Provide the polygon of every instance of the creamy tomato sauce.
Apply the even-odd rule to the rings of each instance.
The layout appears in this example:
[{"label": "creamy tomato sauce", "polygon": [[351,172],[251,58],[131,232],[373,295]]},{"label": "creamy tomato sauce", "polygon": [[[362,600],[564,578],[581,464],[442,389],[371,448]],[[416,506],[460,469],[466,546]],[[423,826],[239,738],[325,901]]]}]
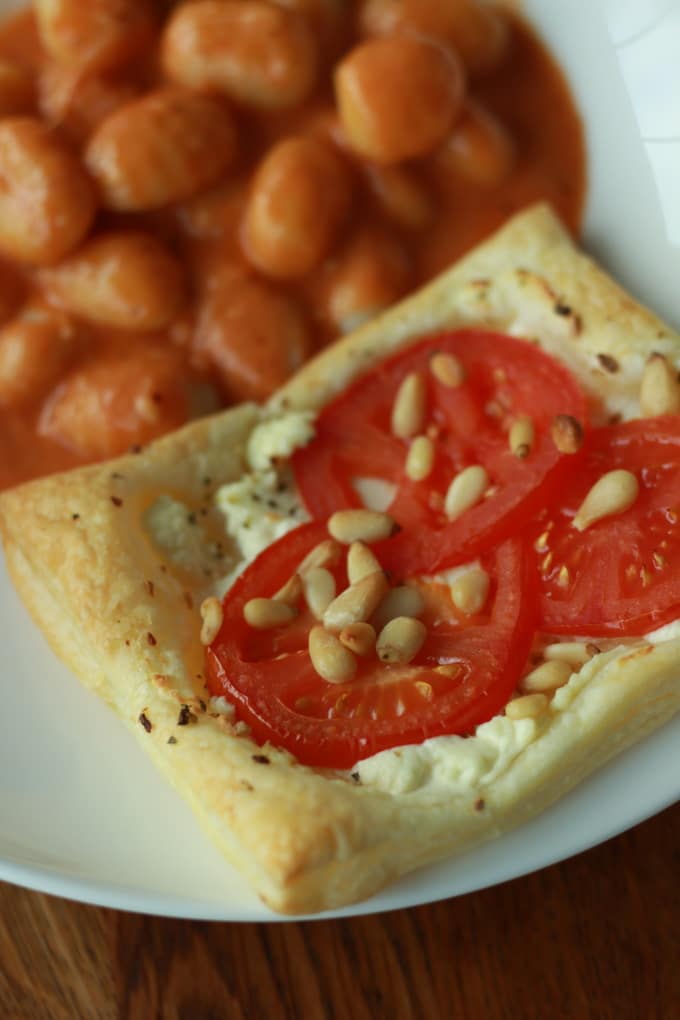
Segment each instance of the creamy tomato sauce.
[{"label": "creamy tomato sauce", "polygon": [[[181,269],[181,285],[167,284],[176,293],[170,320],[150,329],[97,321],[82,291],[94,257],[88,252],[64,285],[63,259],[41,267],[6,257],[0,262],[0,487],[121,453],[202,414],[244,399],[263,399],[317,349],[421,285],[494,230],[513,212],[538,199],[550,200],[572,232],[578,233],[585,191],[585,150],[581,123],[562,73],[530,27],[513,15],[503,14],[508,38],[496,67],[469,75],[448,137],[420,155],[388,165],[357,154],[350,127],[336,113],[332,67],[363,41],[352,16],[342,31],[324,39],[316,87],[283,112],[224,103],[235,123],[236,155],[224,154],[226,169],[212,175],[210,185],[160,207],[125,209],[106,199],[108,181],[97,178],[98,206],[84,243],[108,233],[134,230],[154,235]],[[33,14],[28,11],[0,25],[0,61],[13,61],[35,76],[36,97],[29,112],[45,121],[98,177],[89,141],[111,114],[167,81],[161,61],[162,24],[132,61],[104,73],[73,76],[43,50]],[[264,201],[256,207],[252,199],[265,173],[254,174],[278,143],[291,137],[319,139],[337,165],[322,162],[298,175],[300,184],[285,191],[300,216],[309,215],[306,173],[316,175],[309,188],[327,180],[327,198],[337,203],[320,226],[312,217],[305,236],[318,239],[319,254],[289,249],[304,271],[287,272],[285,248],[262,244],[262,224],[282,213]],[[126,279],[120,285],[127,314],[146,301]],[[345,174],[348,195],[340,195],[334,181]],[[78,246],[64,256],[67,261],[88,250]],[[28,361],[18,382],[14,378],[22,358]]]}]

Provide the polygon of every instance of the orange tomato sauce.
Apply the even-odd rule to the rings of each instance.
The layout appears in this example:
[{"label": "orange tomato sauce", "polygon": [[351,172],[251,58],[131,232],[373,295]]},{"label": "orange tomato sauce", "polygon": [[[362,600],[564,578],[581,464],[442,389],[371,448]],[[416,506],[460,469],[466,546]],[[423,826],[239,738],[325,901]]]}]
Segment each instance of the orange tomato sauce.
[{"label": "orange tomato sauce", "polygon": [[[334,108],[331,65],[327,60],[313,95],[285,114],[235,112],[240,155],[216,186],[163,209],[130,213],[99,209],[88,238],[109,230],[131,229],[152,232],[180,262],[186,278],[186,300],[174,321],[163,330],[136,332],[85,321],[60,306],[72,333],[66,356],[48,387],[13,403],[2,404],[2,338],[28,300],[56,304],[42,271],[0,260],[0,278],[11,279],[9,309],[0,301],[0,488],[52,472],[112,456],[146,442],[196,416],[245,399],[262,399],[305,359],[347,329],[423,284],[500,226],[510,214],[539,199],[551,202],[571,231],[578,233],[585,194],[586,156],[581,122],[560,69],[530,27],[514,15],[503,14],[509,25],[508,52],[494,71],[468,81],[465,103],[474,103],[472,116],[492,117],[502,133],[496,151],[475,150],[475,130],[403,165],[408,178],[405,194],[400,180],[396,189],[397,212],[380,191],[381,168],[371,167],[350,149]],[[327,255],[311,271],[293,279],[270,279],[248,262],[241,225],[254,171],[274,142],[299,133],[330,139],[351,168],[352,192],[350,213]],[[14,60],[39,77],[49,70],[31,12],[25,12],[0,25],[0,60]],[[156,48],[109,77],[124,94],[140,94],[162,81]],[[78,120],[78,89],[73,113],[54,129],[82,152],[89,128]],[[360,41],[355,31],[342,46],[345,54]],[[44,98],[33,114],[45,117]]]}]

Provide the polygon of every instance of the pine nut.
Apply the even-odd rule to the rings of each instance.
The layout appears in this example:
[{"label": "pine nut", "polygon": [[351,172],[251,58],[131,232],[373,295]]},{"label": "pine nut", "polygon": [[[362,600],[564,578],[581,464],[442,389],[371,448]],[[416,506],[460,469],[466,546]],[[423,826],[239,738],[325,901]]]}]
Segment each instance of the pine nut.
[{"label": "pine nut", "polygon": [[434,355],[430,361],[430,370],[437,380],[443,385],[452,388],[460,386],[463,382],[465,378],[465,372],[459,360],[453,355],[441,352]]},{"label": "pine nut", "polygon": [[480,501],[489,483],[488,475],[484,467],[477,465],[467,467],[457,475],[449,485],[445,498],[444,511],[449,520],[453,520],[457,518],[464,512]]},{"label": "pine nut", "polygon": [[357,665],[356,660],[352,652],[342,644],[336,636],[327,631],[321,626],[314,626],[310,632],[308,645],[311,662],[317,673],[325,680],[330,683],[343,683],[351,679],[355,674]]},{"label": "pine nut", "polygon": [[405,664],[411,662],[420,650],[427,635],[427,630],[424,624],[420,621],[408,616],[400,616],[388,622],[377,637],[376,648],[379,659],[383,662],[393,664]]},{"label": "pine nut", "polygon": [[555,417],[551,425],[551,439],[560,453],[571,454],[576,453],[582,446],[584,437],[583,426],[575,417],[561,413]]},{"label": "pine nut", "polygon": [[391,426],[393,434],[399,438],[408,439],[422,431],[425,421],[427,395],[425,381],[421,373],[413,372],[407,375],[401,383],[396,395],[392,410]]},{"label": "pine nut", "polygon": [[435,448],[433,441],[427,435],[420,435],[415,437],[411,443],[406,457],[405,470],[407,476],[414,481],[421,481],[428,477],[432,470],[434,464]]},{"label": "pine nut", "polygon": [[421,696],[426,700],[432,700],[434,691],[431,684],[425,681],[416,681],[414,685]]},{"label": "pine nut", "polygon": [[549,702],[547,696],[543,693],[535,693],[522,696],[512,700],[506,705],[505,712],[506,717],[515,720],[527,718],[535,718],[541,715],[547,709]]},{"label": "pine nut", "polygon": [[509,441],[510,449],[514,456],[520,459],[526,458],[530,453],[534,443],[535,437],[535,431],[533,421],[529,416],[525,415],[516,419],[511,426],[509,434]]},{"label": "pine nut", "polygon": [[201,643],[206,646],[211,644],[222,627],[223,619],[223,611],[221,602],[215,597],[208,597],[202,603],[200,607],[200,613],[202,620],[202,625],[200,635]]},{"label": "pine nut", "polygon": [[244,605],[243,613],[245,621],[252,627],[258,629],[269,629],[283,625],[291,621],[297,614],[297,610],[283,602],[275,599],[261,598],[253,598]]},{"label": "pine nut", "polygon": [[375,647],[376,639],[376,634],[374,629],[369,623],[361,622],[357,622],[346,627],[340,632],[339,637],[340,642],[354,653],[360,656],[365,656],[371,653]]},{"label": "pine nut", "polygon": [[641,414],[645,417],[680,413],[680,383],[676,371],[665,356],[654,352],[647,361],[642,376],[639,402]]},{"label": "pine nut", "polygon": [[461,670],[461,666],[456,663],[446,663],[436,666],[434,671],[439,674],[451,678],[457,676]]},{"label": "pine nut", "polygon": [[594,523],[605,517],[623,512],[632,506],[638,496],[639,488],[636,476],[627,470],[617,469],[604,474],[591,488],[572,521],[573,527],[582,532]]},{"label": "pine nut", "polygon": [[543,650],[543,657],[549,661],[561,661],[569,664],[575,672],[595,655],[599,653],[599,649],[593,644],[581,642],[557,642],[546,646]]},{"label": "pine nut", "polygon": [[389,537],[397,531],[398,527],[392,517],[385,513],[364,509],[348,509],[335,512],[328,521],[328,529],[333,538],[344,544],[360,541],[368,543],[376,542]]},{"label": "pine nut", "polygon": [[274,597],[277,601],[283,602],[290,606],[295,606],[301,599],[303,592],[302,580],[298,574],[294,574],[288,580],[279,590]]},{"label": "pine nut", "polygon": [[327,567],[336,565],[340,560],[343,552],[341,544],[333,539],[326,539],[321,542],[310,551],[300,564],[298,568],[298,572],[301,576],[309,569],[313,567]]},{"label": "pine nut", "polygon": [[520,684],[522,691],[526,693],[551,692],[567,683],[573,672],[572,666],[564,661],[555,660],[544,662],[521,679]]},{"label": "pine nut", "polygon": [[323,617],[324,625],[330,629],[339,631],[353,623],[360,622],[367,622],[372,615],[384,596],[388,588],[388,582],[383,572],[379,571],[366,576],[346,589],[332,601],[326,610]]},{"label": "pine nut", "polygon": [[350,584],[353,584],[369,574],[374,573],[382,569],[378,560],[368,547],[362,542],[352,542],[349,548],[347,558],[347,571]]},{"label": "pine nut", "polygon": [[490,579],[488,574],[482,567],[474,567],[458,577],[453,581],[450,587],[452,601],[457,609],[466,615],[474,615],[482,610],[488,598]]},{"label": "pine nut", "polygon": [[373,615],[372,621],[377,630],[382,630],[386,624],[400,616],[417,617],[424,611],[425,602],[420,590],[403,584],[390,590],[383,599]]},{"label": "pine nut", "polygon": [[336,596],[336,584],[334,576],[326,569],[321,567],[313,567],[305,572],[302,580],[305,599],[310,610],[316,619],[321,620],[325,611]]}]

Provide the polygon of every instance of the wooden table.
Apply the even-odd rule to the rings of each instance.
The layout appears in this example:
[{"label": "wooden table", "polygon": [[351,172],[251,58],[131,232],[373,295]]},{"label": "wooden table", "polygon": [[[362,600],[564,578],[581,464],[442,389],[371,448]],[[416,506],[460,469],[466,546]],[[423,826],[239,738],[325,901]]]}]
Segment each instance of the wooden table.
[{"label": "wooden table", "polygon": [[6,1020],[288,1020],[532,1020],[672,1020],[680,1016],[680,804],[635,829],[574,859],[504,885],[430,906],[356,919],[277,924],[216,924],[168,920],[85,906],[7,886],[0,886],[0,1018]]}]

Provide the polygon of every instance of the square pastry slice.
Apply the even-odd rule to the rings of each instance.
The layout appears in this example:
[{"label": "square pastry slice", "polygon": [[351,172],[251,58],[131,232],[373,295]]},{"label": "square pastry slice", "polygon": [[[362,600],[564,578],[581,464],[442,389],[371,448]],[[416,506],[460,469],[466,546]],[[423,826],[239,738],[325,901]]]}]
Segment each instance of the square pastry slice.
[{"label": "square pastry slice", "polygon": [[[680,607],[677,561],[680,339],[579,252],[548,208],[536,207],[520,215],[426,288],[319,355],[264,407],[244,405],[190,425],[134,455],[21,486],[0,496],[0,522],[11,579],[58,656],[121,717],[180,795],[189,801],[206,831],[273,910],[291,913],[322,911],[367,897],[403,873],[495,837],[547,807],[615,754],[671,717],[680,704]],[[633,526],[653,538],[641,553],[626,538]],[[343,455],[333,459],[334,430]]]}]

